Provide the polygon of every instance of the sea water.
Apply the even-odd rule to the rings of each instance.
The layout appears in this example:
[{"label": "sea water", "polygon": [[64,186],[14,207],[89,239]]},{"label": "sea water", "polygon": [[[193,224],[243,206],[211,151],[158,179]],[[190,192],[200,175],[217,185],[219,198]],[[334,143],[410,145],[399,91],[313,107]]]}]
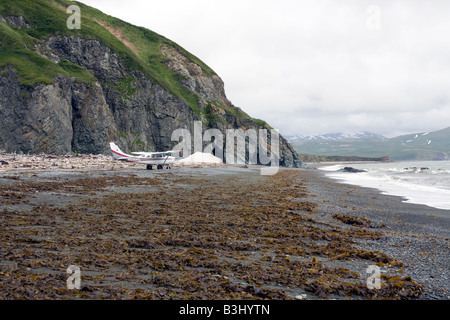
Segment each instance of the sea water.
[{"label": "sea water", "polygon": [[[338,164],[318,168],[326,172],[326,176],[340,181],[349,184],[378,189],[384,194],[404,197],[406,202],[425,205],[437,208],[450,210],[450,161],[413,161],[409,162],[366,163]],[[345,166],[367,171],[354,173],[348,172],[340,172]]]}]

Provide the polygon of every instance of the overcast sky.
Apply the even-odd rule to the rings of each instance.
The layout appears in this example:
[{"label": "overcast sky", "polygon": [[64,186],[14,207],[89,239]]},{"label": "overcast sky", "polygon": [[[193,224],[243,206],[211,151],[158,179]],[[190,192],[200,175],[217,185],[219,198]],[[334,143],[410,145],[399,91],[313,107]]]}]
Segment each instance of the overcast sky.
[{"label": "overcast sky", "polygon": [[148,28],[174,41],[204,61],[224,80],[227,97],[254,118],[262,118],[285,135],[369,131],[390,137],[405,133],[439,130],[450,125],[450,0],[372,0],[312,0],[308,1],[290,0],[126,0],[82,0],[81,2],[97,8],[106,13],[136,25]]}]

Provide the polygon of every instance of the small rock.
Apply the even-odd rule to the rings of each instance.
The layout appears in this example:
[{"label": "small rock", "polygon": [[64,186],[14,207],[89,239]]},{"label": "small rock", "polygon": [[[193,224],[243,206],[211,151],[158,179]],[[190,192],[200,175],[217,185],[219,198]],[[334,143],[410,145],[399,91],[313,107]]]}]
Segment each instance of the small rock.
[{"label": "small rock", "polygon": [[346,172],[355,173],[362,172],[366,172],[368,171],[353,168],[351,167],[345,167],[345,168],[338,170],[341,172]]}]

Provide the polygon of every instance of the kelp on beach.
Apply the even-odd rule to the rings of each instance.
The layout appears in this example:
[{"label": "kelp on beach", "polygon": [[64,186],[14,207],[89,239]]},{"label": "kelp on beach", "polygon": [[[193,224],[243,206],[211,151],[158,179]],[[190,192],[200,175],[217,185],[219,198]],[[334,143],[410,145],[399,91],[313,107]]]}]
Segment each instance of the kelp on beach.
[{"label": "kelp on beach", "polygon": [[[12,173],[0,186],[1,203],[0,210],[1,239],[0,260],[0,298],[5,299],[293,299],[298,293],[308,293],[312,298],[393,299],[411,299],[419,297],[423,291],[422,285],[401,272],[402,262],[381,252],[360,249],[358,241],[377,241],[384,236],[384,226],[373,226],[370,220],[340,214],[333,217],[324,217],[308,193],[301,170],[282,170],[275,176],[262,176],[249,171],[242,174],[206,175],[200,169],[180,170],[147,174],[146,178],[128,171],[98,171],[91,174],[80,173],[78,178],[55,177],[51,179]],[[351,268],[357,264],[375,264],[397,270],[397,274],[382,274],[381,289],[367,289],[367,275]],[[68,290],[66,270],[72,264],[81,269],[81,289]]]}]

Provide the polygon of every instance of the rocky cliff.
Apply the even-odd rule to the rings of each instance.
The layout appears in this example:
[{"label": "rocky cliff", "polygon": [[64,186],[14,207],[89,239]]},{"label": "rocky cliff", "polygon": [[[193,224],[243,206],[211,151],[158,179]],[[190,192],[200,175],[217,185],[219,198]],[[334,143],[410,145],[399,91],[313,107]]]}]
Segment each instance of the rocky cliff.
[{"label": "rocky cliff", "polygon": [[[103,14],[95,9],[79,4],[82,11],[82,29],[70,31],[65,24],[69,15],[64,11],[74,1],[54,0],[20,1],[6,0],[0,6],[0,148],[10,152],[65,154],[72,152],[100,154],[109,154],[108,142],[114,140],[126,151],[171,149],[176,143],[171,140],[172,131],[180,128],[193,129],[194,121],[202,121],[203,129],[216,128],[224,132],[228,128],[256,129],[261,128],[271,128],[263,121],[252,118],[228,100],[220,77],[198,59],[171,41],[148,30],[136,27]],[[296,152],[284,138],[280,136],[280,165],[299,168],[301,162]],[[43,11],[47,13],[46,19],[42,19]]]}]

